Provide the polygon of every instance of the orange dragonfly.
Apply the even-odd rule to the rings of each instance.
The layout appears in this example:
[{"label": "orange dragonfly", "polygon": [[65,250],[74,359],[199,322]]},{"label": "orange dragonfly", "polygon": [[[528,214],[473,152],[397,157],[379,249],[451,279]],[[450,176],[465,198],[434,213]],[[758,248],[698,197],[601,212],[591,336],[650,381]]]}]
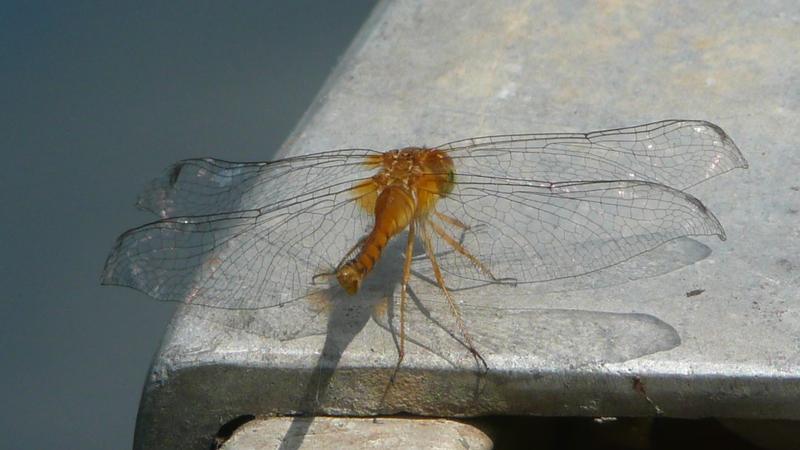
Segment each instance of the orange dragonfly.
[{"label": "orange dragonfly", "polygon": [[511,284],[534,283],[577,276],[610,267],[682,236],[714,235],[726,239],[722,225],[700,201],[683,190],[748,163],[724,130],[709,122],[693,120],[666,120],[632,127],[583,133],[550,133],[475,137],[429,148],[410,147],[382,152],[366,149],[344,149],[268,162],[231,162],[208,158],[184,160],[172,166],[164,178],[153,181],[137,204],[162,219],[122,233],[107,260],[102,281],[106,284],[129,286],[158,299],[225,309],[260,309],[281,306],[318,292],[320,279],[329,279],[332,287],[354,295],[379,260],[388,242],[405,232],[405,257],[400,281],[400,361],[403,357],[403,317],[415,243],[420,241],[435,280],[448,303],[468,349],[481,362],[461,319],[449,285],[459,281]]}]

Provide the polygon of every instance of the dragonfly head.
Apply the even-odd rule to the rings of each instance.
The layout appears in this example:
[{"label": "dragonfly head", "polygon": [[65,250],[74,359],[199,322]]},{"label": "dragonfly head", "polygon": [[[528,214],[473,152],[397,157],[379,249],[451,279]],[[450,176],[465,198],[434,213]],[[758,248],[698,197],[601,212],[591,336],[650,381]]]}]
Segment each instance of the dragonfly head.
[{"label": "dragonfly head", "polygon": [[341,267],[336,274],[337,279],[342,288],[349,294],[352,295],[356,294],[360,288],[364,276],[363,272],[356,267],[357,263],[353,262],[349,262]]}]

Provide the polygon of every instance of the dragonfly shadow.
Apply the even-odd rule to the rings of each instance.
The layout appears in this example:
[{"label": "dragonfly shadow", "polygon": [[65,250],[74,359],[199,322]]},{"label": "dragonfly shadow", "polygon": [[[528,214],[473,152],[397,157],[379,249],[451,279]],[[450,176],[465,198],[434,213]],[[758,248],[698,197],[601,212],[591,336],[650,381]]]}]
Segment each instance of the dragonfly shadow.
[{"label": "dragonfly shadow", "polygon": [[[549,309],[518,306],[535,304],[536,294],[569,292],[616,286],[638,280],[660,276],[693,264],[709,256],[712,249],[699,241],[685,237],[670,241],[648,252],[602,270],[575,277],[521,285],[518,291],[509,283],[483,283],[452,276],[445,278],[458,303],[467,330],[472,336],[478,350],[500,366],[507,360],[531,359],[535,365],[549,363],[574,367],[604,363],[620,362],[677,347],[682,341],[673,326],[651,315],[635,313],[614,313],[586,310]],[[474,364],[454,317],[436,281],[424,272],[415,269],[410,288],[410,303],[406,310],[406,340],[439,357],[454,367],[470,367]],[[396,335],[400,325],[396,313],[373,317],[378,325]],[[427,256],[416,256],[416,267],[424,266]],[[529,298],[511,303],[506,302],[508,295]],[[493,289],[492,284],[501,284]]]},{"label": "dragonfly shadow", "polygon": [[[314,310],[323,311],[327,318],[325,340],[312,374],[305,388],[304,396],[298,409],[303,414],[292,421],[285,435],[293,439],[284,439],[280,448],[284,450],[300,448],[305,436],[313,422],[313,414],[320,410],[320,405],[324,404],[328,390],[341,360],[343,353],[373,317],[391,313],[393,300],[398,286],[396,274],[401,272],[403,266],[398,266],[396,258],[386,258],[365,281],[359,292],[354,295],[348,295],[335,283],[335,279],[329,280],[330,286],[304,300],[309,304],[314,305]],[[392,254],[398,251],[395,245],[390,245],[386,252]],[[396,348],[399,348],[396,333],[392,333]]]},{"label": "dragonfly shadow", "polygon": [[[299,401],[291,408],[298,416],[289,426],[285,434],[293,439],[283,439],[281,449],[294,449],[300,447],[306,434],[313,423],[313,415],[323,410],[330,385],[335,376],[344,352],[374,316],[387,314],[396,291],[397,281],[393,276],[399,270],[389,257],[385,264],[379,264],[372,276],[367,279],[359,292],[354,295],[347,295],[337,284],[334,278],[302,298],[287,302],[280,307],[248,310],[224,309],[185,305],[187,313],[230,329],[263,338],[302,342],[300,338],[325,335],[325,339],[319,352],[316,363],[310,373]],[[305,347],[304,352],[313,352],[318,348]]]},{"label": "dragonfly shadow", "polygon": [[[489,372],[505,369],[511,360],[517,365],[527,360],[526,367],[579,367],[621,362],[677,347],[681,342],[680,336],[671,325],[651,315],[636,313],[612,313],[600,311],[534,308],[486,308],[461,306],[461,315],[478,351],[485,357],[489,365]],[[475,363],[461,341],[461,337],[452,332],[456,329],[447,306],[440,302],[428,302],[424,312],[412,310],[408,313],[407,327],[408,341],[426,349],[456,367],[473,367]],[[380,323],[383,327],[392,328],[392,324]]]}]

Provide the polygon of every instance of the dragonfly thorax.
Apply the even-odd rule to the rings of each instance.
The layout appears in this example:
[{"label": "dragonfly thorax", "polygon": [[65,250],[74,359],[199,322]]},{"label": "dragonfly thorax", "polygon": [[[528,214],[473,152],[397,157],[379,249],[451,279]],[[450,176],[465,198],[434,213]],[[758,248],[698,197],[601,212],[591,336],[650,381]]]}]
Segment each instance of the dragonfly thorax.
[{"label": "dragonfly thorax", "polygon": [[442,150],[417,147],[411,147],[398,150],[393,150],[369,159],[365,164],[379,170],[375,175],[353,187],[352,192],[360,206],[374,217],[374,225],[363,241],[356,257],[343,265],[337,270],[337,278],[341,286],[350,294],[357,292],[363,278],[371,271],[389,240],[407,228],[412,221],[425,219],[435,208],[437,202],[452,192],[455,178],[452,159]]}]

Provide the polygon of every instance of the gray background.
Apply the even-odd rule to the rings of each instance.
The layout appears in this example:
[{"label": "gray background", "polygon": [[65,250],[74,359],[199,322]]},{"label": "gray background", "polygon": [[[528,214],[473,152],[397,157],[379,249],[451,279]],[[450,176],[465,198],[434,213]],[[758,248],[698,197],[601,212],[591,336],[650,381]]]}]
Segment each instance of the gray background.
[{"label": "gray background", "polygon": [[148,366],[173,309],[133,291],[99,286],[100,269],[116,235],[151,218],[132,206],[143,184],[177,159],[211,155],[231,160],[269,160],[307,107],[371,9],[372,1],[333,3],[320,1],[270,2],[240,2],[233,6],[208,2],[172,2],[122,6],[91,2],[9,2],[0,7],[0,143],[3,159],[0,189],[3,217],[0,221],[0,281],[2,285],[0,341],[0,385],[4,390],[0,426],[0,448],[129,448],[139,397]]}]

